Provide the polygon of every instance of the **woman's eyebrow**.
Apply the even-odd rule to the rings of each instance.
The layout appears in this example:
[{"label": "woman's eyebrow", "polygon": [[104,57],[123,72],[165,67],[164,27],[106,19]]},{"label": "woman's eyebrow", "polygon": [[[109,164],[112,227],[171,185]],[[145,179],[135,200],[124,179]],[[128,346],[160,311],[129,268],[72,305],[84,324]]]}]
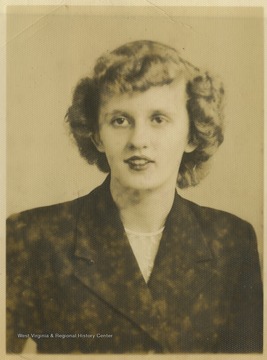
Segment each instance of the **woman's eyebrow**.
[{"label": "woman's eyebrow", "polygon": [[167,110],[154,109],[156,110],[151,110],[151,113],[156,114],[168,113],[165,111]]},{"label": "woman's eyebrow", "polygon": [[172,113],[170,112],[165,109],[154,109],[156,110],[151,110],[151,114],[154,115],[161,115],[170,116],[168,117],[172,116]]},{"label": "woman's eyebrow", "polygon": [[123,110],[115,109],[115,110],[110,111],[112,112],[108,112],[104,113],[104,118],[109,117],[111,117],[117,115],[128,116],[129,118],[130,114]]}]

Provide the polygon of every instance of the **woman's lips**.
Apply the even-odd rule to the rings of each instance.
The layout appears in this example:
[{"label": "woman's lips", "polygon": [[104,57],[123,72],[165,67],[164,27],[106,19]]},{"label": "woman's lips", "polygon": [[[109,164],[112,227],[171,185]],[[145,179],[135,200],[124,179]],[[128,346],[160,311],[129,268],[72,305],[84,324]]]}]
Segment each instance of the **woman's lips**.
[{"label": "woman's lips", "polygon": [[133,156],[123,161],[129,165],[130,169],[139,171],[147,169],[150,163],[153,163],[154,161],[147,157],[143,156],[141,157],[137,156]]}]

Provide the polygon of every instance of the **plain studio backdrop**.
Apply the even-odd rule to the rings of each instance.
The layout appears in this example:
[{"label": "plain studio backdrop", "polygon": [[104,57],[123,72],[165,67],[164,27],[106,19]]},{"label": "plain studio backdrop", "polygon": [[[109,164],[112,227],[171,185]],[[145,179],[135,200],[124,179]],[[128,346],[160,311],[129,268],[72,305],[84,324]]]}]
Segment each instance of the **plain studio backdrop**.
[{"label": "plain studio backdrop", "polygon": [[226,94],[225,115],[225,140],[214,157],[209,175],[196,187],[181,191],[181,195],[199,204],[228,211],[252,223],[257,233],[260,253],[262,258],[263,186],[263,10],[256,8],[235,8],[139,7],[130,6],[120,7],[77,7],[13,6],[8,8],[7,26],[7,215],[27,209],[70,200],[87,193],[103,181],[105,176],[94,167],[89,165],[81,158],[64,122],[64,117],[70,104],[74,87],[80,78],[90,74],[96,59],[103,53],[127,42],[142,39],[160,41],[178,49],[183,57],[195,65],[209,70],[220,76],[224,82]]}]

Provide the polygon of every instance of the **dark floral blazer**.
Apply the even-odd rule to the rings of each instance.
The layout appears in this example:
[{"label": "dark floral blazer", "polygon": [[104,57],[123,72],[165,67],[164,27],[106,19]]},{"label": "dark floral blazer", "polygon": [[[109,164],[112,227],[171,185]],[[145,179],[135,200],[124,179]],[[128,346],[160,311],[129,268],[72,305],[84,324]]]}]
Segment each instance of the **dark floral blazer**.
[{"label": "dark floral blazer", "polygon": [[173,206],[169,214],[152,273],[147,284],[143,278],[128,241],[116,207],[111,197],[108,178],[103,184],[88,195],[66,203],[30,210],[10,217],[7,222],[7,353],[20,353],[28,337],[36,341],[38,353],[150,353],[235,353],[262,352],[262,287],[256,240],[251,225],[228,213],[200,206],[186,200],[176,194]]}]

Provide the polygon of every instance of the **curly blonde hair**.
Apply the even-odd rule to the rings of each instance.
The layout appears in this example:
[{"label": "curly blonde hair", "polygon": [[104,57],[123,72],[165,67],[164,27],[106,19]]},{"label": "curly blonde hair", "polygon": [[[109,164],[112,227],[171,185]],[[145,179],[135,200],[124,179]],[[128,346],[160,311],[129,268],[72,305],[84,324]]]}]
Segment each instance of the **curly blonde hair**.
[{"label": "curly blonde hair", "polygon": [[98,131],[98,114],[102,99],[117,94],[136,92],[143,92],[153,86],[160,86],[168,84],[182,76],[186,79],[187,107],[190,123],[189,140],[196,148],[190,153],[184,153],[180,165],[177,181],[177,186],[183,188],[196,185],[206,175],[210,159],[223,141],[223,103],[224,91],[222,83],[217,79],[207,72],[203,72],[182,58],[175,49],[163,44],[152,41],[143,40],[128,43],[104,55],[97,60],[92,77],[87,77],[80,80],[74,91],[72,103],[67,112],[66,118],[79,149],[81,155],[91,164],[96,164],[102,172],[111,172],[105,154],[98,151],[91,139],[93,134]]}]

